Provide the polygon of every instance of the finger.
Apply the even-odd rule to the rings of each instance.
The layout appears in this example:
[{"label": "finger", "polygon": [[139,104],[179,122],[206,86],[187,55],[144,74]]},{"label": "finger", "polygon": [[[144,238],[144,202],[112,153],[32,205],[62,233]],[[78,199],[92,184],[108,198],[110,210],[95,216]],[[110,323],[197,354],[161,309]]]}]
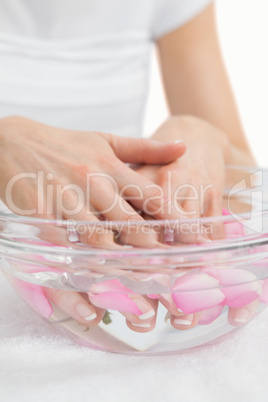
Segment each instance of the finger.
[{"label": "finger", "polygon": [[161,186],[164,190],[165,194],[169,194],[177,211],[180,213],[182,218],[192,219],[200,217],[200,204],[199,185],[197,185],[191,180],[184,175],[182,176],[177,166],[174,169],[174,164],[173,167],[169,169],[166,167],[160,169],[160,173],[159,182]]},{"label": "finger", "polygon": [[194,313],[190,314],[186,314],[178,310],[172,298],[172,294],[167,294],[165,295],[161,295],[159,299],[159,300],[164,306],[167,309],[168,313],[166,317],[166,319],[170,319],[170,322],[173,327],[177,329],[182,330],[190,329],[196,326],[198,323],[201,316],[201,312]]},{"label": "finger", "polygon": [[122,313],[126,318],[126,323],[129,328],[134,331],[142,333],[149,332],[153,330],[156,324],[158,301],[156,300],[150,299],[146,296],[136,295],[136,302],[139,306],[142,311],[145,311],[141,315],[137,315],[126,313]]},{"label": "finger", "polygon": [[172,218],[176,220],[176,214],[178,214],[183,222],[178,226],[178,230],[174,232],[174,239],[181,243],[206,243],[211,241],[210,237],[206,234],[208,230],[198,218],[202,217],[203,207],[203,203],[201,190],[199,185],[191,184],[181,184],[180,180],[183,179],[179,175],[177,170],[172,169],[168,171],[165,169],[160,181],[161,186],[164,190],[165,194],[170,193],[172,202],[169,206]]},{"label": "finger", "polygon": [[207,227],[200,218],[201,214],[200,202],[198,198],[198,200],[189,200],[183,203],[181,207],[181,213],[186,217],[182,220],[185,221],[178,227],[178,231],[174,234],[174,238],[177,242],[185,244],[189,244],[193,243],[202,244],[211,243],[211,233],[210,226]]},{"label": "finger", "polygon": [[193,219],[199,218],[201,215],[200,198],[198,192],[194,197],[192,194],[186,193],[183,201],[180,196],[181,206],[184,214],[186,218]]},{"label": "finger", "polygon": [[103,310],[94,306],[90,303],[86,301],[84,297],[79,293],[72,291],[60,289],[49,288],[45,288],[44,291],[45,295],[59,308],[82,325],[87,326],[94,326],[98,324],[104,316],[106,310]]},{"label": "finger", "polygon": [[[210,190],[205,193],[204,203],[202,207],[202,211],[203,215],[207,217],[211,217],[222,216],[223,204],[223,195],[221,189],[220,189],[214,185]],[[210,232],[209,237],[213,240],[224,239],[225,237],[224,226],[223,222],[211,222],[205,226],[208,227],[208,231]]]},{"label": "finger", "polygon": [[167,310],[170,314],[170,316],[179,317],[185,314],[180,311],[178,311],[177,307],[174,301],[173,300],[171,292],[166,294],[161,294],[159,300],[161,303]]},{"label": "finger", "polygon": [[213,322],[220,316],[222,311],[224,307],[223,305],[218,305],[216,306],[202,311],[201,317],[199,320],[198,324],[201,325],[207,325]]},{"label": "finger", "polygon": [[119,188],[121,197],[122,197],[132,204],[138,209],[151,216],[157,219],[177,219],[181,217],[181,214],[170,205],[171,200],[165,195],[164,189],[123,164],[118,164],[114,172],[115,177]]},{"label": "finger", "polygon": [[181,330],[185,330],[193,328],[198,325],[198,323],[202,313],[200,312],[197,313],[185,315],[182,315],[178,317],[176,316],[171,316],[170,318],[170,322],[172,326],[176,329]]},{"label": "finger", "polygon": [[238,327],[246,324],[252,319],[256,312],[258,306],[259,300],[254,300],[254,301],[250,303],[244,307],[238,308],[229,308],[228,316],[228,320],[231,325]]},{"label": "finger", "polygon": [[[68,231],[74,232],[77,236],[79,241],[85,244],[88,244],[95,247],[99,247],[111,249],[118,248],[114,240],[114,233],[110,230],[105,227],[99,220],[92,211],[96,212],[91,204],[92,196],[90,200],[90,205],[80,207],[74,212],[73,206],[74,204],[73,200],[72,195],[65,199],[64,219],[67,219]],[[95,190],[95,197],[99,196]]]},{"label": "finger", "polygon": [[117,249],[121,248],[115,241],[115,234],[113,230],[111,230],[105,226],[104,222],[99,221],[94,214],[92,214],[84,209],[77,214],[73,215],[69,215],[68,228],[68,232],[72,231],[76,233],[79,241],[82,243],[87,244],[93,247],[111,249]]},{"label": "finger", "polygon": [[[125,198],[137,208],[143,211],[147,215],[149,215],[156,219],[174,220],[185,219],[185,215],[183,215],[183,211],[176,204],[173,197],[169,198],[166,195],[164,189],[160,186],[143,177],[138,173],[127,167],[119,169],[115,172],[117,183],[119,187],[121,196]],[[190,227],[189,231],[182,236],[177,237],[179,242],[181,238],[185,243],[204,243],[208,241],[199,233],[192,233],[191,229]],[[181,229],[179,227],[175,230]]]},{"label": "finger", "polygon": [[157,234],[148,226],[145,231],[143,225],[135,225],[135,222],[143,223],[144,219],[138,214],[132,206],[116,193],[112,185],[106,183],[106,186],[100,185],[98,192],[93,192],[91,201],[95,208],[107,219],[111,221],[108,226],[116,232],[117,232],[117,241],[129,245],[155,248],[159,246]]},{"label": "finger", "polygon": [[[152,300],[145,296],[137,294],[128,294],[112,292],[98,293],[89,292],[88,295],[90,302],[95,306],[105,310],[116,311],[122,314],[126,318],[126,322],[129,328],[137,332],[147,332],[153,329],[156,322],[157,308],[158,304],[157,300]],[[96,286],[94,290],[96,291]]]},{"label": "finger", "polygon": [[[65,222],[61,220],[56,220],[54,216],[46,216],[46,219],[50,219],[47,221],[34,223],[34,227],[39,229],[39,232],[35,239],[30,240],[31,243],[39,244],[43,243],[43,242],[53,246],[70,247],[72,246],[72,240],[66,228]],[[51,222],[54,221],[54,223]]]},{"label": "finger", "polygon": [[132,330],[136,332],[143,333],[149,332],[153,330],[155,326],[156,322],[157,321],[153,321],[145,323],[139,323],[141,324],[135,323],[131,323],[130,321],[126,320],[126,323],[128,327]]},{"label": "finger", "polygon": [[141,226],[136,225],[129,229],[122,229],[119,234],[118,238],[120,243],[131,246],[154,249],[157,248],[164,248],[168,247],[161,241],[161,234],[153,228],[149,226],[145,226],[141,225]]},{"label": "finger", "polygon": [[106,186],[100,185],[97,192],[95,190],[91,197],[91,201],[94,206],[99,213],[107,219],[111,221],[121,221],[123,222],[131,220],[132,221],[143,221],[143,219],[132,206],[121,197],[117,193],[112,185],[108,184]]},{"label": "finger", "polygon": [[126,163],[149,164],[164,164],[173,161],[181,156],[185,153],[186,148],[185,144],[181,141],[170,142],[164,143],[159,141],[148,139],[141,138],[141,139],[119,137],[114,135],[100,134],[106,136],[116,155],[120,160]]},{"label": "finger", "polygon": [[124,164],[120,162],[114,167],[113,173],[118,189],[120,196],[126,200],[139,210],[146,214],[158,219],[180,219],[182,216],[180,212],[175,207],[172,199],[169,199],[161,186],[156,184]]},{"label": "finger", "polygon": [[[105,289],[106,291],[101,293],[93,293],[92,291],[88,293],[88,297],[91,303],[95,306],[105,310],[113,311],[117,311],[121,313],[127,317],[130,321],[134,320],[136,322],[143,322],[146,320],[152,320],[156,315],[155,309],[156,305],[155,301],[150,300],[147,296],[143,296],[139,294],[127,293],[124,292],[128,291],[132,292],[125,287],[117,280],[112,280],[105,283],[93,285],[91,289],[95,292],[99,289]],[[106,290],[110,288],[110,292]]]},{"label": "finger", "polygon": [[[160,295],[159,300],[168,311],[169,313],[169,318],[173,317],[173,320],[177,318],[181,318],[189,315],[189,317],[192,313],[187,314],[177,307],[176,303],[174,301],[174,297],[172,293],[168,293],[166,294],[162,294]],[[195,312],[192,314],[194,315],[200,312],[197,312],[199,311]]]}]

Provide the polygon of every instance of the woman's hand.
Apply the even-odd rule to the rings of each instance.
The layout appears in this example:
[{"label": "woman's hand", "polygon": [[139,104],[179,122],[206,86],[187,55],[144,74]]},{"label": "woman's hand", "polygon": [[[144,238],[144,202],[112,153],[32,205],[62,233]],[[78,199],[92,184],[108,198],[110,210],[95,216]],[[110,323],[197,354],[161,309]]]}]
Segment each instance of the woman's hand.
[{"label": "woman's hand", "polygon": [[[50,127],[30,120],[18,117],[0,120],[0,144],[1,168],[0,197],[13,212],[20,214],[50,218],[54,217],[66,219],[89,220],[96,221],[99,216],[112,220],[142,219],[124,198],[119,195],[127,187],[129,197],[133,197],[133,206],[137,197],[136,187],[140,188],[142,195],[139,200],[137,208],[144,202],[150,203],[152,192],[150,187],[153,183],[128,167],[126,163],[141,163],[150,164],[168,163],[182,155],[186,149],[183,143],[164,144],[158,141],[124,138],[102,133],[73,131]],[[152,201],[153,209],[161,206],[161,199]]]},{"label": "woman's hand", "polygon": [[[119,193],[126,187],[135,205],[136,188],[140,188],[142,196],[139,200],[139,207],[144,201],[150,206],[150,199],[153,194],[150,186],[154,184],[128,167],[125,163],[168,163],[180,156],[186,150],[183,143],[164,144],[157,141],[138,139],[121,138],[113,135],[91,132],[81,132],[54,128],[20,117],[0,119],[0,155],[1,159],[0,174],[0,197],[12,211],[18,214],[53,219],[55,218],[98,222],[98,218],[104,217],[111,220],[142,220],[141,216],[134,209]],[[103,318],[105,311],[95,306],[82,294],[63,290],[47,289],[45,296],[42,287],[30,289],[20,286],[21,296],[30,301],[32,294],[43,302],[46,296],[63,311],[83,325],[95,325]],[[81,242],[108,248],[116,248],[113,232],[109,230],[95,233],[86,230],[78,237]],[[44,241],[64,246],[71,246],[66,236],[67,231],[55,226],[49,227],[41,222],[38,237]],[[161,207],[161,200],[157,199],[151,203],[152,209]],[[148,241],[154,246],[157,242],[156,235],[152,235]]]},{"label": "woman's hand", "polygon": [[186,153],[181,157],[163,166],[142,166],[137,169],[138,172],[162,187],[164,191],[172,200],[173,205],[177,205],[177,209],[181,216],[187,218],[194,218],[202,216],[214,216],[221,215],[222,211],[222,202],[223,190],[225,182],[225,173],[227,164],[252,164],[254,163],[250,156],[231,145],[226,135],[220,130],[208,123],[193,117],[183,116],[181,117],[174,117],[169,119],[161,125],[152,138],[165,142],[170,141],[182,140],[186,146]]},{"label": "woman's hand", "polygon": [[[177,160],[163,166],[142,166],[137,168],[138,172],[162,187],[165,193],[171,195],[173,204],[177,204],[182,218],[196,218],[204,216],[222,216],[223,204],[223,192],[225,181],[226,164],[239,165],[252,165],[256,164],[250,153],[243,151],[231,144],[225,134],[210,124],[196,118],[188,116],[170,118],[162,124],[152,137],[160,141],[174,141],[180,139],[186,144],[186,153]],[[212,309],[189,314],[178,311],[171,296],[165,294],[166,298],[162,296],[158,299],[167,309],[171,325],[180,330],[192,328],[199,324],[208,324],[218,317],[221,312],[222,306],[216,306]],[[254,300],[244,306],[237,308],[229,307],[228,319],[231,325],[238,326],[245,324],[254,314],[258,304],[258,300]],[[214,224],[209,235],[214,239],[227,237],[226,228],[218,224]],[[188,240],[189,235],[180,237],[179,241]],[[191,232],[191,224],[188,231]]]}]

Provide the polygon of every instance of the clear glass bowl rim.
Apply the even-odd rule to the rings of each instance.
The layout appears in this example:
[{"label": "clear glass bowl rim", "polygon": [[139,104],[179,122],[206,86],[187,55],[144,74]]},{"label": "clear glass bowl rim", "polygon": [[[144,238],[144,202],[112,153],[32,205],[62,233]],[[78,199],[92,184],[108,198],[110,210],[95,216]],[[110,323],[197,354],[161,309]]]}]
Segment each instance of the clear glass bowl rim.
[{"label": "clear glass bowl rim", "polygon": [[[103,255],[116,256],[126,257],[132,254],[144,256],[149,255],[153,255],[157,256],[161,255],[166,256],[172,254],[187,254],[195,252],[214,252],[225,249],[225,251],[236,248],[241,248],[253,245],[261,245],[268,242],[268,238],[251,239],[247,239],[239,237],[221,241],[213,241],[209,243],[197,245],[189,244],[177,246],[171,246],[167,249],[159,248],[152,249],[135,247],[125,248],[121,250],[103,249],[91,247],[87,244],[85,249],[77,249],[70,247],[38,245],[21,242],[16,242],[2,238],[0,233],[0,246],[22,249],[36,253],[42,251],[51,254],[61,254],[90,256],[90,257]],[[216,223],[234,221],[233,214],[229,215],[224,215],[209,217],[202,217],[193,219],[169,220],[123,221],[81,221],[71,220],[76,225],[83,224],[107,228],[117,227],[119,224],[121,229],[125,226],[141,226],[152,227],[156,225],[160,227],[167,225],[180,224],[198,224]],[[34,217],[29,217],[6,212],[0,212],[0,222],[9,222],[21,224],[32,225],[42,224],[45,225],[55,225],[67,229],[71,221],[56,219],[49,219]],[[259,171],[268,173],[268,168],[237,166],[228,165],[227,169],[232,170],[236,170],[254,174]],[[268,197],[267,200],[267,207],[250,213],[250,218],[257,219],[268,217]],[[244,219],[248,219],[249,213],[239,213],[239,218]]]}]

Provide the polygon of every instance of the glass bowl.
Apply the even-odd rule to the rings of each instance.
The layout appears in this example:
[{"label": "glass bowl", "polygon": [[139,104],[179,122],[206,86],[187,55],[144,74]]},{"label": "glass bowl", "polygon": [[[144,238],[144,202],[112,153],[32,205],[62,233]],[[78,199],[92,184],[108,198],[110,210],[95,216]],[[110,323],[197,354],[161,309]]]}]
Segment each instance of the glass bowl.
[{"label": "glass bowl", "polygon": [[[80,344],[111,352],[135,354],[163,354],[172,353],[214,342],[224,335],[245,325],[268,305],[268,205],[267,186],[268,170],[230,167],[227,172],[223,216],[178,220],[152,220],[120,222],[103,221],[93,222],[57,221],[19,216],[3,210],[0,215],[0,264],[2,272],[20,297],[39,315]],[[77,308],[77,297],[84,302],[83,307]],[[85,304],[91,308],[89,314],[85,308]],[[87,243],[83,242],[86,233]]]}]

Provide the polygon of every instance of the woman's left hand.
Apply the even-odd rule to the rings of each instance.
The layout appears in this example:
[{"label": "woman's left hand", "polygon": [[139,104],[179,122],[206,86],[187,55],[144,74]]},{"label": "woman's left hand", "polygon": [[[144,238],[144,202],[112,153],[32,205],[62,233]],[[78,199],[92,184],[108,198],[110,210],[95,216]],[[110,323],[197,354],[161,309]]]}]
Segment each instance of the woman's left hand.
[{"label": "woman's left hand", "polygon": [[182,217],[189,218],[194,218],[202,216],[212,216],[221,215],[222,211],[222,200],[225,177],[226,164],[228,163],[229,143],[227,136],[221,131],[208,123],[196,118],[195,117],[177,117],[171,118],[164,122],[152,137],[160,141],[171,141],[182,140],[186,146],[186,153],[178,159],[168,164],[160,166],[161,165],[144,166],[138,167],[137,171],[141,174],[149,178],[162,187],[164,192],[168,197],[172,196],[172,201],[177,201],[177,205]]},{"label": "woman's left hand", "polygon": [[[163,165],[138,166],[137,171],[161,187],[168,197],[172,196],[173,204],[177,204],[182,217],[191,219],[206,216],[221,216],[223,209],[223,192],[225,184],[226,164],[239,165],[254,165],[255,161],[250,154],[232,145],[225,133],[208,123],[200,119],[188,116],[170,118],[161,125],[155,133],[152,138],[162,141],[171,141],[182,140],[186,146],[185,154],[171,163]],[[214,309],[213,313],[210,317],[207,310],[192,314],[181,314],[169,299],[169,294],[166,299],[161,296],[159,300],[167,309],[171,325],[180,330],[192,328],[197,325],[206,323],[206,317],[210,318],[212,322],[220,313],[222,307],[218,306]],[[228,320],[231,325],[238,326],[245,324],[254,314],[258,304],[257,299],[245,306],[235,309],[229,306]],[[209,236],[213,239],[224,238],[226,234],[223,225],[215,223]],[[188,228],[191,232],[191,224]],[[246,314],[248,318],[244,318]]]}]

